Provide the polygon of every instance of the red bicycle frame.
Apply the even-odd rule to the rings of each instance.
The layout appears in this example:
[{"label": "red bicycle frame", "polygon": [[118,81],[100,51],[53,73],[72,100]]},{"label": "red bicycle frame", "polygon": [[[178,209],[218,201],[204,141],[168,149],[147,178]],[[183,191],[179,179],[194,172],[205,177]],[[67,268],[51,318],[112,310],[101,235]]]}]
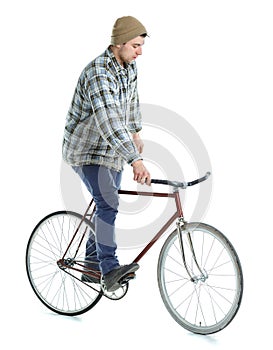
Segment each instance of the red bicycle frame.
[{"label": "red bicycle frame", "polygon": [[[176,205],[176,209],[177,209],[170,219],[166,223],[152,239],[144,248],[132,262],[138,262],[150,249],[154,244],[163,234],[167,229],[175,220],[179,218],[183,218],[183,213],[180,198],[179,192],[180,191],[176,190],[172,193],[145,192],[130,191],[124,190],[119,190],[119,195],[134,195],[145,196],[167,198],[165,197],[174,198]],[[94,202],[93,198],[89,204],[77,228],[76,229],[74,234],[66,250],[63,255],[62,259],[59,260],[58,263],[60,267],[65,266],[65,257],[71,246],[83,222],[87,217],[91,220],[95,212],[95,205],[92,209],[90,213],[89,212]],[[82,242],[83,236],[77,249],[76,254],[77,254],[79,248]],[[75,268],[69,267],[78,271],[82,271]]]},{"label": "red bicycle frame", "polygon": [[[146,196],[166,198],[167,197],[174,198],[176,206],[176,211],[173,215],[159,231],[147,245],[138,255],[133,262],[138,262],[149,250],[154,244],[174,221],[179,218],[183,219],[183,212],[178,188],[182,188],[185,189],[186,187],[195,185],[206,180],[210,176],[210,172],[206,172],[205,176],[190,182],[182,182],[163,180],[158,180],[152,179],[152,183],[168,185],[173,187],[173,193],[146,192],[131,191],[125,190],[118,190],[119,194],[124,195],[133,195]],[[74,234],[64,254],[62,259],[59,261],[63,261],[74,239],[77,234],[82,223],[86,217],[90,217],[90,222],[95,211],[95,206],[90,214],[88,214],[94,201],[93,199],[92,199],[86,210],[86,211],[81,220],[79,225]]]}]

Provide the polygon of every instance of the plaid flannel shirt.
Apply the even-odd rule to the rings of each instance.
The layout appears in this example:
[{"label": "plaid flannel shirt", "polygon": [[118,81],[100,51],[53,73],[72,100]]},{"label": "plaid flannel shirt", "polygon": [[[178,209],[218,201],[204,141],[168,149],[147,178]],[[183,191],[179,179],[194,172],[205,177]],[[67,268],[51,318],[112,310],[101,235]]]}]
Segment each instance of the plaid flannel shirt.
[{"label": "plaid flannel shirt", "polygon": [[66,120],[63,144],[63,157],[66,162],[74,166],[78,166],[92,164],[102,165],[120,172],[123,167],[124,162],[131,163],[141,158],[131,137],[130,133],[136,133],[141,130],[141,116],[137,88],[137,71],[135,62],[129,64],[124,68],[117,61],[112,51],[108,48],[105,52],[90,63],[86,67],[80,75]]}]

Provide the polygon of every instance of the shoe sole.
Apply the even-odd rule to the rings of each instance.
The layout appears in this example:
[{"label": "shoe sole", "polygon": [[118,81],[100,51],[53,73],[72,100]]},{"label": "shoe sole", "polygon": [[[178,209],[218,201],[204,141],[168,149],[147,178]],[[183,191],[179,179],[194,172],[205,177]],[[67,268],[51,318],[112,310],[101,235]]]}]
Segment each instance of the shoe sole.
[{"label": "shoe sole", "polygon": [[[120,276],[118,281],[113,284],[110,288],[106,288],[106,290],[109,292],[113,292],[118,289],[121,285],[120,283],[127,277],[125,276],[131,275],[129,274],[133,273],[139,269],[139,265],[137,264],[136,264],[133,266],[122,275]],[[104,286],[106,287],[106,285]]]},{"label": "shoe sole", "polygon": [[[126,283],[130,280],[135,279],[136,275],[135,276],[135,272],[130,272],[120,279],[117,283],[117,288],[120,287],[121,284]],[[92,277],[88,275],[84,274],[82,274],[81,279],[82,282],[91,283],[99,284],[101,283],[100,279],[96,278],[97,277]]]}]

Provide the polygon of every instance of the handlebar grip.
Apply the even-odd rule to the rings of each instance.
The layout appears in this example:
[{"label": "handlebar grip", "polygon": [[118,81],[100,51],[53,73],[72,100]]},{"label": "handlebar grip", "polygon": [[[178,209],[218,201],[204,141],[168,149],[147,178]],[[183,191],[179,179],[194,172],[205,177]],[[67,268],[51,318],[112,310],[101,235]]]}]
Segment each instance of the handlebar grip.
[{"label": "handlebar grip", "polygon": [[167,185],[175,187],[179,187],[185,189],[186,187],[195,185],[206,180],[211,174],[212,173],[208,172],[204,176],[198,179],[188,182],[181,182],[165,180],[155,179],[151,179],[151,183],[158,184]]},{"label": "handlebar grip", "polygon": [[151,183],[166,185],[168,185],[174,187],[186,188],[187,187],[187,183],[183,182],[174,181],[166,180],[155,179],[151,179]]},{"label": "handlebar grip", "polygon": [[151,179],[151,183],[157,184],[168,185],[169,183],[169,181],[167,180],[153,179]]}]

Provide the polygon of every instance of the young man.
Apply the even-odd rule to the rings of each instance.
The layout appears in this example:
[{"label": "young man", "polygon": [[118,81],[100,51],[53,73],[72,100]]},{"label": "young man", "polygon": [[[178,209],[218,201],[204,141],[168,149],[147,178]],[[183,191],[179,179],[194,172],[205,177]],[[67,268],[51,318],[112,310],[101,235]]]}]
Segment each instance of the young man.
[{"label": "young man", "polygon": [[[90,262],[87,266],[99,268],[104,278],[105,287],[109,291],[113,291],[119,287],[118,281],[126,276],[135,272],[139,267],[136,263],[120,266],[116,253],[115,230],[115,220],[118,210],[118,194],[124,162],[132,166],[134,180],[142,184],[150,184],[150,175],[142,160],[143,143],[139,134],[141,128],[141,116],[137,88],[137,73],[135,59],[142,54],[142,48],[147,32],[144,26],[134,17],[126,16],[118,19],[113,26],[111,44],[105,52],[86,66],[79,78],[66,121],[63,144],[63,158],[79,175],[92,195],[96,205],[95,221],[95,238],[91,233],[86,248],[86,260]],[[98,279],[89,279],[84,274],[82,280],[100,283]]]}]

